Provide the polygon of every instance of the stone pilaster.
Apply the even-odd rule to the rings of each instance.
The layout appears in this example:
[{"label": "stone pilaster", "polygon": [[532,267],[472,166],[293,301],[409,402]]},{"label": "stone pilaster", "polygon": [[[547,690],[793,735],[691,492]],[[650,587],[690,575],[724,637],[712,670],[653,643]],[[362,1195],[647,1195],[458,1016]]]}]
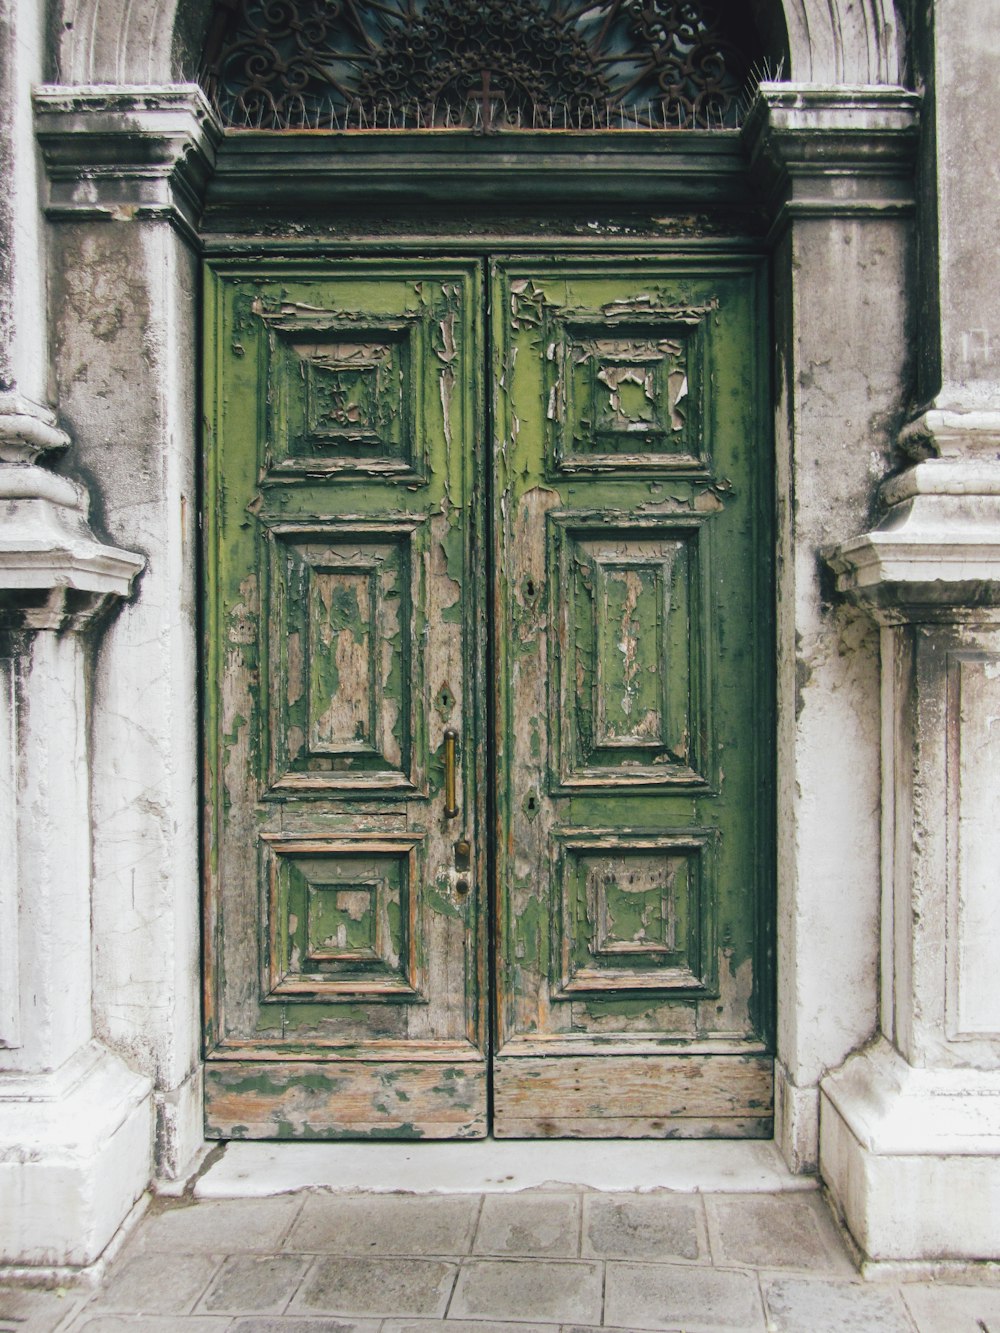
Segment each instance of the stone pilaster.
[{"label": "stone pilaster", "polygon": [[35,90],[36,128],[46,172],[45,209],[51,225],[50,266],[55,381],[61,418],[74,435],[74,457],[87,473],[101,477],[102,518],[121,541],[142,550],[147,561],[140,594],[107,628],[93,669],[94,1005],[97,1034],[155,1082],[157,1173],[181,1176],[202,1144],[199,987],[198,726],[195,566],[197,550],[198,306],[199,264],[196,229],[203,191],[221,132],[199,87],[181,85],[162,87],[41,87]]},{"label": "stone pilaster", "polygon": [[4,939],[0,989],[0,1263],[58,1268],[88,1264],[97,1258],[148,1184],[151,1165],[152,1105],[150,1084],[94,1039],[92,1011],[91,857],[88,669],[92,627],[111,604],[127,596],[143,559],[98,541],[88,526],[88,497],[81,486],[37,464],[38,453],[68,443],[49,412],[10,394],[0,405],[0,726],[3,760],[0,788],[4,872],[0,879],[0,930]]},{"label": "stone pilaster", "polygon": [[1000,111],[996,43],[985,34],[976,0],[939,0],[917,8],[913,50],[924,91],[920,147],[917,407],[898,435],[905,467],[881,487],[882,517],[875,527],[827,552],[841,593],[880,624],[882,696],[882,872],[880,1025],[876,1039],[822,1082],[821,1172],[863,1253],[871,1264],[946,1264],[1000,1258],[1000,1005],[995,961],[1000,945],[996,866],[1000,857],[1000,469],[1000,258],[995,239],[1000,223],[1000,173],[994,152],[991,111]]},{"label": "stone pilaster", "polygon": [[877,931],[879,854],[877,766],[858,759],[878,752],[878,637],[863,616],[826,598],[814,551],[838,530],[857,531],[867,520],[874,477],[882,475],[894,447],[907,358],[906,284],[912,261],[913,177],[918,98],[901,88],[763,84],[743,133],[755,183],[771,217],[775,276],[775,443],[778,508],[777,615],[778,696],[778,1044],[776,1068],[776,1137],[793,1170],[817,1169],[820,1077],[871,1035],[877,1006]]}]

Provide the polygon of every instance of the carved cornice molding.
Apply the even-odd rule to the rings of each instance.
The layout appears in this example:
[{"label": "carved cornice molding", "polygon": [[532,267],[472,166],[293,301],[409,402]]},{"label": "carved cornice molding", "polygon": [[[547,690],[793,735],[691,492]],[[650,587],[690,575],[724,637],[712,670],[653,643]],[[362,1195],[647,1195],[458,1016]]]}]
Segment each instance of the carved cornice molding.
[{"label": "carved cornice molding", "polygon": [[132,584],[146,563],[141,555],[104,544],[95,537],[88,523],[89,498],[85,489],[76,482],[28,462],[0,464],[0,628],[7,630],[80,630],[88,628],[112,602],[130,596]]},{"label": "carved cornice molding", "polygon": [[929,459],[886,481],[880,495],[887,508],[883,520],[871,531],[822,552],[836,576],[838,592],[885,624],[925,621],[994,621],[1000,618],[1000,460]]},{"label": "carved cornice molding", "polygon": [[209,230],[230,226],[241,231],[266,230],[271,217],[287,216],[289,199],[294,199],[297,215],[324,218],[356,208],[390,210],[406,205],[442,210],[485,210],[490,216],[508,209],[678,207],[688,211],[746,207],[750,201],[747,170],[738,131],[514,132],[489,136],[460,131],[433,132],[398,130],[366,133],[242,131],[226,133],[207,192],[206,225]]},{"label": "carved cornice molding", "polygon": [[901,87],[868,86],[844,87],[762,82],[742,133],[755,180],[778,230],[797,218],[910,214],[914,208],[914,167],[918,134],[920,96]]},{"label": "carved cornice molding", "polygon": [[[972,459],[986,455],[1000,458],[1000,405],[977,402],[973,396],[961,392],[952,403],[940,397],[936,405],[926,408],[904,426],[899,437],[900,448],[913,458]],[[995,387],[991,385],[991,389],[995,397]]]},{"label": "carved cornice molding", "polygon": [[71,438],[58,425],[55,413],[48,408],[31,400],[16,392],[0,393],[0,463],[34,463],[41,455],[68,447]]},{"label": "carved cornice molding", "polygon": [[55,220],[88,218],[126,221],[146,219],[167,220],[194,241],[201,205],[222,133],[213,110],[198,85],[127,87],[104,85],[69,87],[44,84],[34,92],[36,132],[47,174],[46,213]]}]

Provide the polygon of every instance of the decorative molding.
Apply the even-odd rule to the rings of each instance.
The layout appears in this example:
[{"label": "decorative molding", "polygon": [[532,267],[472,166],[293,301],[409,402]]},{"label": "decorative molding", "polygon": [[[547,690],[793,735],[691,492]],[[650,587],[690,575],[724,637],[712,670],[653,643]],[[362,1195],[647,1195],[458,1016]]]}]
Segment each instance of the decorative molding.
[{"label": "decorative molding", "polygon": [[133,581],[146,564],[142,556],[97,541],[87,522],[89,500],[84,487],[28,462],[0,465],[0,629],[83,629],[89,627],[112,600],[129,597]]},{"label": "decorative molding", "polygon": [[15,392],[0,393],[0,463],[33,463],[43,454],[68,447],[71,438],[58,426],[55,412]]},{"label": "decorative molding", "polygon": [[1000,462],[983,460],[970,463],[931,459],[885,482],[881,492],[888,511],[874,530],[823,551],[823,556],[837,577],[837,590],[886,625],[921,620],[996,619],[1000,601]]},{"label": "decorative molding", "polygon": [[201,88],[191,83],[174,86],[39,86],[34,94],[36,132],[47,173],[46,212],[54,220],[108,219],[118,221],[167,220],[194,242],[206,183],[212,172],[222,130]]},{"label": "decorative molding", "polygon": [[[59,63],[65,78],[78,82],[123,81],[140,71],[142,79],[168,81],[177,76],[179,54],[189,45],[185,29],[191,25],[191,7],[178,0],[62,0]],[[905,58],[905,30],[896,17],[894,0],[781,0],[792,74],[799,81],[892,84],[903,79]]]},{"label": "decorative molding", "polygon": [[686,212],[715,207],[745,207],[749,198],[747,169],[738,131],[647,131],[632,134],[527,132],[488,136],[462,132],[395,131],[352,133],[241,131],[226,133],[207,192],[206,223],[209,230],[228,225],[245,232],[270,215],[287,215],[289,197],[295,200],[296,216],[345,214],[355,207],[426,206],[454,212],[488,205],[492,213],[528,205],[600,208],[677,205]]},{"label": "decorative molding", "polygon": [[901,87],[862,86],[845,87],[763,82],[760,87],[742,132],[751,167],[774,223],[774,230],[780,230],[795,218],[908,214],[914,211],[914,174],[920,98]]},{"label": "decorative molding", "polygon": [[1000,408],[992,405],[981,405],[973,401],[959,403],[928,407],[911,420],[900,432],[899,443],[906,454],[917,459],[932,457],[955,459],[986,453],[996,456],[1000,448]]}]

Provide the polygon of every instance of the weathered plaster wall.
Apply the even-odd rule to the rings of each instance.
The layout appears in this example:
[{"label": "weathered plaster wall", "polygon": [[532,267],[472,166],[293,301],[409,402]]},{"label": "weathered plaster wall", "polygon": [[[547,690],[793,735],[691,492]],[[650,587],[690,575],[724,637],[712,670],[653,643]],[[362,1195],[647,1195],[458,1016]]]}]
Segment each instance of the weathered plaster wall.
[{"label": "weathered plaster wall", "polygon": [[160,1168],[168,1174],[183,1167],[200,1138],[199,1009],[196,638],[194,605],[196,530],[194,377],[197,352],[196,262],[170,226],[122,221],[54,228],[52,257],[53,357],[62,415],[77,442],[73,463],[101,495],[101,520],[117,539],[148,557],[138,594],[104,634],[94,670],[93,785],[94,855],[94,1003],[96,1033],[157,1083]]}]

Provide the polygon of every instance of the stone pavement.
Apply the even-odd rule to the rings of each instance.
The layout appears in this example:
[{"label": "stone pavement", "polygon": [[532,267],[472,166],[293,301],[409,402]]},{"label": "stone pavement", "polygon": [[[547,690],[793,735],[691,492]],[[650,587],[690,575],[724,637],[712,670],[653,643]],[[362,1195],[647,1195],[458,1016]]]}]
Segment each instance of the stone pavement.
[{"label": "stone pavement", "polygon": [[592,1330],[679,1330],[694,1333],[1000,1333],[1000,1286],[861,1281],[820,1196],[815,1191],[766,1194],[612,1194],[581,1190],[534,1189],[515,1193],[427,1195],[339,1193],[311,1190],[260,1199],[157,1199],[116,1257],[99,1289],[42,1290],[0,1285],[0,1333],[223,1333],[557,1333],[588,1333]]}]

